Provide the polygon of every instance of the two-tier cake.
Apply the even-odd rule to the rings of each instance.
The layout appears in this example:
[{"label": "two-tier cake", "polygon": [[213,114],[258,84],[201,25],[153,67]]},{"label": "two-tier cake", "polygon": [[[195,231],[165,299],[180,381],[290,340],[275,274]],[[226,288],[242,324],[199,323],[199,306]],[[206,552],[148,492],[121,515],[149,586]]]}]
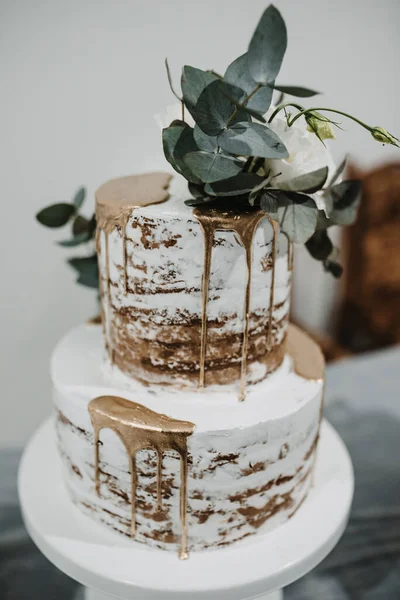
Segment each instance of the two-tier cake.
[{"label": "two-tier cake", "polygon": [[51,362],[59,450],[64,464],[64,477],[73,502],[92,519],[153,548],[176,551],[184,559],[189,552],[222,547],[254,534],[263,535],[295,514],[311,487],[323,403],[324,361],[318,346],[302,331],[288,323],[293,257],[292,244],[265,212],[249,207],[239,212],[230,208],[188,207],[174,193],[174,183],[167,173],[151,173],[108,181],[96,193],[97,238],[102,325],[86,324],[70,332],[57,346]]}]

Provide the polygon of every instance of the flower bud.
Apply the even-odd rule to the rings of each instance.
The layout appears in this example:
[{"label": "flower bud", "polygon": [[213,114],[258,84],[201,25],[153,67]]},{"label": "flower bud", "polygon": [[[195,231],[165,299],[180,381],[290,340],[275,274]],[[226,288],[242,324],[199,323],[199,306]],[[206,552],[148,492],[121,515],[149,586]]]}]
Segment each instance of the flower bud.
[{"label": "flower bud", "polygon": [[379,142],[385,144],[390,144],[399,147],[399,143],[398,145],[399,140],[389,133],[388,131],[381,127],[375,127],[371,129],[371,133],[374,139]]},{"label": "flower bud", "polygon": [[315,133],[320,140],[322,141],[326,139],[335,139],[335,137],[331,122],[328,118],[315,111],[304,114],[305,118],[308,125],[308,131]]}]

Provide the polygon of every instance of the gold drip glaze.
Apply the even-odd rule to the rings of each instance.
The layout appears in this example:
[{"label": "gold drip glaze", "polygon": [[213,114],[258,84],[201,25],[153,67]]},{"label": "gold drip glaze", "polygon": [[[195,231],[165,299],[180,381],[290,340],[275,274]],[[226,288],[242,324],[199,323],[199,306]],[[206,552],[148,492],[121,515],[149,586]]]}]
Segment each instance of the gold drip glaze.
[{"label": "gold drip glaze", "polygon": [[128,290],[127,287],[127,248],[126,229],[128,221],[128,216],[125,216],[125,217],[122,224],[121,225],[121,234],[123,241],[123,272],[124,280],[123,278],[124,291],[124,295],[126,295]]},{"label": "gold drip glaze", "polygon": [[289,241],[288,246],[288,269],[289,271],[293,271],[294,261],[294,242]]},{"label": "gold drip glaze", "polygon": [[106,274],[107,298],[109,306],[111,303],[111,289],[110,274],[109,253],[109,233],[105,231],[105,252]]},{"label": "gold drip glaze", "polygon": [[279,230],[279,224],[268,216],[270,215],[265,215],[271,225],[273,230],[272,253],[272,267],[271,282],[269,304],[268,336],[267,339],[267,351],[271,351],[272,333],[272,325],[273,313],[274,299],[275,277],[276,258],[277,244],[277,234]]},{"label": "gold drip glaze", "polygon": [[294,259],[294,244],[290,239],[286,232],[282,231],[282,234],[287,238],[288,244],[287,253],[288,251],[288,262],[287,264],[288,270],[290,273],[293,269]]},{"label": "gold drip glaze", "polygon": [[[105,240],[105,256],[107,287],[107,301],[110,308],[111,303],[110,288],[109,239],[109,235],[115,228],[120,227],[123,244],[123,289],[125,296],[128,290],[127,273],[127,249],[126,230],[130,215],[135,208],[142,207],[164,202],[169,198],[168,188],[171,178],[170,174],[159,172],[129,176],[111,180],[102,185],[96,192],[96,220],[97,224],[96,237],[96,250],[99,258],[101,249],[100,242],[100,232],[104,230]],[[110,339],[108,341],[110,360],[114,363],[114,352],[110,345]],[[102,278],[100,273],[100,295],[104,302]],[[104,312],[102,309],[103,332],[105,333],[105,325]]]},{"label": "gold drip glaze", "polygon": [[96,213],[97,225],[105,231],[110,232],[118,226],[122,226],[124,222],[130,215],[134,208],[165,202],[169,197],[168,187],[172,176],[167,173],[155,172],[146,174],[129,176],[111,180],[102,185],[96,192]]},{"label": "gold drip glaze", "polygon": [[[199,383],[201,388],[205,386],[205,365],[207,342],[207,310],[212,250],[215,231],[231,231],[236,235],[239,242],[244,248],[246,253],[247,277],[244,312],[244,329],[243,333],[239,400],[244,400],[247,368],[248,331],[249,325],[250,301],[252,262],[252,245],[255,232],[260,221],[267,216],[263,211],[248,209],[244,211],[236,211],[231,208],[222,211],[213,207],[195,208],[194,213],[200,224],[204,235],[204,265],[202,281],[202,310],[200,356],[200,368]],[[274,226],[274,241],[276,237],[276,231]],[[275,267],[275,254],[273,258]]]},{"label": "gold drip glaze", "polygon": [[293,362],[293,368],[296,374],[308,380],[321,381],[324,379],[325,367],[325,360],[321,350],[317,343],[311,339],[308,335],[295,325],[290,324],[288,328],[287,343],[287,351]]},{"label": "gold drip glaze", "polygon": [[95,484],[96,492],[100,497],[99,459],[99,436],[101,429],[108,428],[115,432],[121,440],[128,454],[131,476],[131,536],[135,538],[136,528],[136,492],[137,484],[136,453],[141,450],[152,449],[158,453],[157,481],[157,509],[161,510],[162,478],[162,456],[164,451],[171,450],[175,451],[180,455],[181,471],[180,514],[182,531],[179,558],[184,559],[188,558],[187,545],[187,493],[188,459],[187,438],[193,433],[195,425],[189,422],[177,420],[162,414],[153,411],[144,406],[117,396],[101,396],[91,401],[88,407],[94,431],[95,457]]}]

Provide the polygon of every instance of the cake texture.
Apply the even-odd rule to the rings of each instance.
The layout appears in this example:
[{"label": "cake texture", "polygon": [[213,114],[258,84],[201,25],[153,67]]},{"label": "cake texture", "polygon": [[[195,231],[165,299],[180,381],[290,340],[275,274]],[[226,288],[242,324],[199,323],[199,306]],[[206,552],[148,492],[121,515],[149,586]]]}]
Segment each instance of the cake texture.
[{"label": "cake texture", "polygon": [[304,500],[311,484],[323,404],[324,360],[317,345],[288,321],[293,248],[277,224],[258,208],[233,203],[192,208],[184,204],[168,173],[153,173],[109,181],[96,193],[97,245],[103,326],[91,324],[73,330],[57,347],[51,361],[58,440],[68,490],[74,503],[94,520],[153,548],[178,551],[182,559],[190,552],[225,546],[259,532],[263,534],[292,516]]},{"label": "cake texture", "polygon": [[182,196],[174,194],[174,183],[169,187],[171,177],[163,172],[113,180],[100,187],[96,195],[96,213],[98,225],[97,243],[104,331],[109,360],[125,373],[144,382],[191,386],[229,383],[242,379],[242,395],[245,384],[260,381],[279,366],[283,360],[290,302],[291,250],[288,240],[262,212],[249,209],[245,215],[229,211],[220,211],[217,216],[185,205]]},{"label": "cake texture", "polygon": [[[64,475],[70,495],[77,506],[92,518],[129,537],[134,526],[136,540],[154,548],[182,551],[182,527],[186,528],[187,551],[222,547],[257,533],[263,534],[292,516],[305,498],[311,484],[319,431],[322,402],[324,361],[318,346],[297,328],[289,326],[288,353],[281,366],[269,377],[249,388],[245,402],[238,402],[235,385],[210,387],[205,390],[175,390],[168,386],[147,386],[103,366],[104,345],[100,326],[86,325],[75,329],[60,342],[52,358],[52,375],[59,447],[64,467]],[[151,437],[147,437],[148,449],[139,444],[133,468],[126,440],[109,427],[99,431],[98,495],[96,491],[96,438],[89,408],[95,398],[122,397],[122,405],[132,403],[133,419],[137,406],[182,423],[187,447],[187,474],[186,515],[182,515],[182,455],[178,448],[163,447],[161,476],[159,480],[160,449]],[[132,489],[133,473],[135,477],[135,516],[132,522]],[[158,429],[166,432],[171,431],[170,423]],[[119,425],[128,423],[120,413]],[[137,442],[139,435],[130,437]]]}]

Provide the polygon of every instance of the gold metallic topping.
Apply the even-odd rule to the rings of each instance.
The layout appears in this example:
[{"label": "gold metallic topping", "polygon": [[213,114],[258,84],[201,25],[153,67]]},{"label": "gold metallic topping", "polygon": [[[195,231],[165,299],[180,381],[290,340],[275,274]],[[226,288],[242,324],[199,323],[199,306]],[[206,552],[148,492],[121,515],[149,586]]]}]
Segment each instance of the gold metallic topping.
[{"label": "gold metallic topping", "polygon": [[[128,293],[127,266],[126,230],[131,211],[136,208],[164,202],[169,198],[168,187],[172,176],[166,173],[157,172],[140,175],[135,175],[111,180],[102,185],[96,192],[96,219],[97,223],[96,238],[96,250],[99,258],[100,254],[100,232],[103,231],[105,236],[105,252],[107,304],[111,306],[109,240],[109,235],[116,227],[120,227],[123,244],[123,285],[124,295]],[[110,338],[107,343],[110,359],[113,364],[114,354]],[[100,273],[100,294],[102,302],[105,302],[102,283]],[[102,310],[103,322],[104,326],[104,311]]]},{"label": "gold metallic topping", "polygon": [[128,454],[131,476],[131,536],[135,538],[136,528],[136,489],[137,485],[136,454],[139,450],[149,449],[157,451],[158,456],[157,479],[157,510],[161,510],[162,484],[162,453],[168,450],[177,451],[180,457],[181,469],[180,513],[182,527],[180,557],[184,559],[188,557],[187,546],[187,491],[188,461],[187,438],[193,433],[195,425],[189,422],[177,420],[162,414],[153,411],[144,406],[117,396],[102,396],[90,401],[88,408],[94,430],[95,458],[95,482],[96,492],[100,497],[99,458],[99,434],[102,429],[107,428],[115,432],[123,443]]},{"label": "gold metallic topping", "polygon": [[194,209],[194,214],[200,223],[204,236],[204,265],[202,281],[202,306],[199,385],[202,389],[205,384],[205,367],[207,344],[207,309],[212,251],[215,231],[230,231],[235,233],[246,254],[247,276],[244,311],[244,324],[242,348],[239,400],[244,400],[247,374],[247,360],[250,305],[250,298],[252,267],[252,247],[255,232],[261,220],[267,217],[273,229],[272,274],[269,307],[268,341],[267,346],[270,351],[272,335],[272,320],[274,296],[276,249],[278,226],[270,217],[260,210],[249,210],[238,212],[230,208],[222,211],[215,208],[206,207]]},{"label": "gold metallic topping", "polygon": [[287,351],[293,362],[293,368],[296,374],[306,379],[317,381],[323,381],[325,370],[325,360],[321,350],[317,343],[311,339],[308,335],[295,325],[290,324],[288,329],[287,344]]},{"label": "gold metallic topping", "polygon": [[168,187],[172,176],[167,173],[155,172],[141,175],[134,175],[111,180],[102,185],[96,192],[96,213],[97,225],[102,229],[109,232],[118,226],[122,226],[125,219],[129,217],[134,208],[143,207],[154,204],[165,202],[169,197]]}]

